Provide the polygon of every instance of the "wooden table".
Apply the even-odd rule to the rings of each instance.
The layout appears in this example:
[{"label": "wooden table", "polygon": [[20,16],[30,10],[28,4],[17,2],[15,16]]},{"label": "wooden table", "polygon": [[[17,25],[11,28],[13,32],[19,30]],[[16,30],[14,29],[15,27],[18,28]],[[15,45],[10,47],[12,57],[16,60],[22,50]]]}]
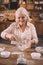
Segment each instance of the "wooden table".
[{"label": "wooden table", "polygon": [[[35,49],[31,48],[33,49],[28,49],[24,51],[25,57],[28,61],[27,60],[27,65],[43,65],[43,54],[41,57],[42,59],[32,59],[30,54],[33,52],[36,52]],[[17,65],[16,61],[17,62],[18,55],[11,54],[9,57],[10,58],[2,58],[0,54],[0,65]],[[21,52],[16,46],[7,44],[0,43],[0,47],[5,47],[5,51],[16,52]]]}]

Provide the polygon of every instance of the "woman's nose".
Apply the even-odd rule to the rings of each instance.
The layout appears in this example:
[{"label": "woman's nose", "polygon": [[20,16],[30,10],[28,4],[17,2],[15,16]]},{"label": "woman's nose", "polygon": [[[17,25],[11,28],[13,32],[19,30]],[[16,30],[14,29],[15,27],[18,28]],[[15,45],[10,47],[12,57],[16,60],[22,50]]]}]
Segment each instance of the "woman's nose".
[{"label": "woman's nose", "polygon": [[21,23],[23,20],[21,17],[20,19]]}]

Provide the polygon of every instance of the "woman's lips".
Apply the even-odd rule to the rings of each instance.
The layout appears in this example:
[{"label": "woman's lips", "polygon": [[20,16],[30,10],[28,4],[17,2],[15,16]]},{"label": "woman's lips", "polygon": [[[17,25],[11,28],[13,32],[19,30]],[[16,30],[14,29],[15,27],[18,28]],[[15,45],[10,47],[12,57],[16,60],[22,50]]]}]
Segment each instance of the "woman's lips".
[{"label": "woman's lips", "polygon": [[24,24],[20,23],[19,22],[19,26],[22,26]]},{"label": "woman's lips", "polygon": [[23,26],[19,24],[20,28],[21,27]]}]

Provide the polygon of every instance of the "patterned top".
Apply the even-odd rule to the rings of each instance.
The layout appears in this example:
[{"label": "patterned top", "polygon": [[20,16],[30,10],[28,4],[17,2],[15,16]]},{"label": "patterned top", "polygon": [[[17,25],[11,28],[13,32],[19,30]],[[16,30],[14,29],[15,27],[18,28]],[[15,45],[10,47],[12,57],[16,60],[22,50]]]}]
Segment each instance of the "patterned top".
[{"label": "patterned top", "polygon": [[[32,23],[28,22],[24,32],[22,32],[19,26],[19,23],[17,26],[16,23],[15,22],[11,24],[8,28],[3,31],[2,30],[1,37],[5,39],[6,39],[5,35],[6,37],[6,33],[16,34],[19,38],[24,39],[34,39],[36,44],[38,43],[38,39],[35,27]],[[11,41],[11,44],[15,44],[17,42],[15,41]]]}]

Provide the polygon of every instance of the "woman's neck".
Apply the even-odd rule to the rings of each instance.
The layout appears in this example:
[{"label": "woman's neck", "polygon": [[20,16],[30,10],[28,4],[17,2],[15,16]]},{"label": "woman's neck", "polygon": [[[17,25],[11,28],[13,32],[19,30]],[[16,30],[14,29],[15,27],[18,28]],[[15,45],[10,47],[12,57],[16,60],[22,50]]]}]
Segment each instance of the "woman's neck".
[{"label": "woman's neck", "polygon": [[21,31],[24,32],[27,24],[20,26]]}]

